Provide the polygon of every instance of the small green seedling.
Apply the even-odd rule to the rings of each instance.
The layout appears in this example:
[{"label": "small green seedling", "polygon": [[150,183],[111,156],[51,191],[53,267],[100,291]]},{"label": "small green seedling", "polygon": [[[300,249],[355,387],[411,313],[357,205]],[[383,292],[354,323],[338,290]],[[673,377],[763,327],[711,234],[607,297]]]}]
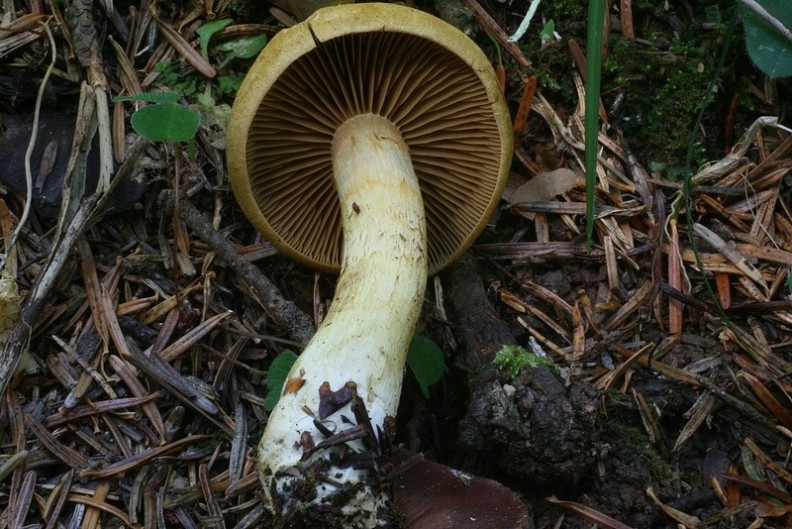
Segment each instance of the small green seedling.
[{"label": "small green seedling", "polygon": [[518,345],[504,345],[496,354],[493,360],[496,366],[508,372],[512,378],[516,377],[527,367],[534,368],[543,365],[550,366],[554,364],[548,358],[539,356]]},{"label": "small green seedling", "polygon": [[[117,97],[113,101],[138,101],[155,103],[137,110],[132,116],[130,124],[139,135],[152,141],[191,141],[197,132],[201,119],[198,113],[178,103],[181,94],[174,92],[150,92]],[[221,69],[230,61],[236,59],[248,59],[257,55],[267,43],[267,37],[264,33],[260,35],[243,37],[217,45],[216,49],[224,53],[224,59],[217,69]],[[211,37],[233,22],[230,18],[208,22],[195,31],[199,35],[202,56],[208,60],[208,49]],[[226,85],[238,86],[239,76],[233,76],[224,80]]]},{"label": "small green seedling", "polygon": [[[197,112],[178,103],[182,94],[175,92],[149,92],[117,97],[113,101],[136,101],[154,103],[136,111],[131,118],[132,127],[141,136],[152,141],[169,141],[176,142],[187,141],[191,160],[194,149],[192,141],[200,126],[201,115]],[[243,37],[217,45],[216,49],[224,53],[225,57],[217,69],[222,69],[230,60],[252,58],[262,50],[268,40],[265,34]],[[196,30],[200,40],[201,52],[204,59],[209,60],[208,53],[209,44],[212,37],[233,22],[230,18],[208,22]],[[240,75],[231,74],[220,78],[220,92],[228,92],[230,88],[235,91],[239,83]],[[161,63],[157,66],[163,74],[167,73],[174,83],[180,78],[172,72],[168,63]],[[189,83],[182,81],[181,88],[193,93],[199,89],[194,82]]]}]

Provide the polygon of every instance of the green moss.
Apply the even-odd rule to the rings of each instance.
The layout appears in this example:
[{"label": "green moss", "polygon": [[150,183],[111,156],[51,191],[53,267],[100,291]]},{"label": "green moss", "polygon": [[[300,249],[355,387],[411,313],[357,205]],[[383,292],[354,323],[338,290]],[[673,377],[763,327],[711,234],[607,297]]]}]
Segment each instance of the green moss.
[{"label": "green moss", "polygon": [[[644,429],[634,423],[635,418],[633,411],[629,412],[620,406],[614,407],[609,407],[610,419],[603,426],[602,438],[610,440],[616,447],[637,453],[646,463],[649,470],[657,477],[667,479],[672,476],[672,467],[650,440]],[[618,411],[629,413],[629,417]]]},{"label": "green moss", "polygon": [[222,431],[218,431],[211,435],[207,438],[195,444],[197,447],[210,453],[214,452],[217,448],[227,441],[226,435]]},{"label": "green moss", "polygon": [[[706,104],[704,127],[709,132],[707,137],[695,138],[693,167],[722,155],[725,140],[719,135],[723,128],[723,118],[736,91],[740,93],[741,110],[750,110],[757,100],[744,86],[749,86],[739,78],[752,69],[738,47],[733,47],[735,60],[730,61],[715,93],[707,92],[723,47],[734,4],[731,0],[704,0],[687,9],[646,0],[633,1],[633,23],[639,42],[624,38],[618,28],[619,18],[612,14],[609,44],[604,65],[602,85],[603,100],[611,125],[621,129],[635,151],[649,161],[661,162],[669,166],[683,166],[698,112]],[[563,41],[550,43],[542,47],[539,38],[524,37],[520,43],[526,56],[531,58],[540,89],[559,112],[569,112],[578,105],[578,96],[569,70],[570,56],[566,39],[574,39],[584,48],[588,26],[586,4],[570,0],[551,0],[543,3],[540,9],[542,20],[552,20]],[[746,124],[740,121],[739,115],[735,130]]]},{"label": "green moss", "polygon": [[539,49],[538,46],[525,52],[527,56],[532,57],[534,64],[534,74],[537,79],[538,86],[545,92],[553,94],[553,103],[557,110],[572,109],[577,105],[577,94],[572,76],[569,75],[569,51],[565,43],[553,42]]},{"label": "green moss", "polygon": [[642,450],[641,454],[648,463],[653,473],[659,477],[666,479],[672,478],[673,468],[654,447],[654,446],[647,441],[644,445],[640,447]]},{"label": "green moss", "polygon": [[[712,76],[715,62],[715,51],[711,43],[699,49],[690,49],[684,46],[674,46],[669,53],[650,51],[625,39],[615,39],[606,66],[604,92],[623,94],[620,106],[613,116],[617,124],[633,142],[641,142],[647,147],[653,160],[669,164],[683,160],[690,140],[696,117],[701,107],[712,101],[707,89]],[[702,149],[698,149],[698,155],[703,155]],[[608,102],[612,104],[616,101],[612,99]]]},{"label": "green moss", "polygon": [[586,17],[587,10],[586,3],[575,0],[552,0],[542,3],[542,12],[546,19],[577,19]]},{"label": "green moss", "polygon": [[[702,104],[708,104],[711,99],[706,91],[711,75],[705,68],[703,72],[697,72],[694,65],[687,64],[670,75],[661,89],[656,92],[655,105],[649,115],[650,125],[647,130],[647,143],[659,153],[659,159],[666,162],[676,159],[684,153],[688,147],[691,133]],[[700,144],[697,149],[700,157],[703,153]]]},{"label": "green moss", "polygon": [[[726,40],[735,3],[725,0],[705,0],[691,6],[689,11],[660,3],[635,2],[633,19],[636,35],[644,41],[633,42],[623,37],[618,31],[611,33],[610,45],[603,75],[603,98],[612,125],[622,129],[630,144],[649,161],[661,162],[669,166],[683,166],[699,112],[704,107],[703,129],[707,131],[707,136],[695,135],[693,148],[693,170],[706,161],[721,157],[726,141],[722,135],[724,119],[734,94],[740,95],[735,135],[753,120],[752,114],[759,100],[746,89],[750,84],[748,77],[756,73],[742,52],[742,36],[739,26],[732,40],[731,53],[724,70],[715,78],[715,71]],[[710,92],[707,87],[714,81],[716,90]],[[612,23],[618,23],[618,19],[612,18]]]},{"label": "green moss", "polygon": [[504,345],[496,354],[493,361],[500,368],[508,371],[512,378],[517,377],[524,368],[535,368],[539,366],[556,367],[554,363],[549,358],[540,356],[530,352],[521,346],[513,345]]},{"label": "green moss", "polygon": [[485,263],[481,263],[477,261],[471,261],[470,265],[473,271],[479,278],[485,287],[500,279],[492,266],[489,266]]},{"label": "green moss", "polygon": [[692,486],[696,488],[700,488],[704,486],[704,482],[703,478],[701,474],[694,474],[686,476],[688,477],[684,480]]}]

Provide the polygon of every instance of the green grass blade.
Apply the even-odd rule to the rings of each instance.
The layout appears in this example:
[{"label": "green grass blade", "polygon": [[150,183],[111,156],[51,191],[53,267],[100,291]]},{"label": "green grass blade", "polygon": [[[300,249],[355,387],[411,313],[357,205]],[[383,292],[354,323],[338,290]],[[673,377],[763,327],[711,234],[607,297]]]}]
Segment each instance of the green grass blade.
[{"label": "green grass blade", "polygon": [[[682,202],[684,206],[684,215],[687,225],[687,234],[695,257],[696,263],[706,290],[717,307],[724,321],[728,321],[728,317],[722,309],[719,298],[708,278],[697,244],[693,229],[694,222],[693,215],[693,205],[691,197],[693,170],[693,153],[705,112],[712,100],[712,96],[724,69],[725,64],[731,50],[733,36],[736,32],[737,22],[737,14],[736,9],[726,33],[722,52],[709,84],[707,92],[708,96],[700,105],[695,123],[691,131],[685,162],[683,185],[680,191]],[[677,217],[680,211],[676,210],[671,213]]]},{"label": "green grass blade", "polygon": [[596,168],[598,144],[599,114],[599,101],[601,80],[602,58],[601,52],[603,41],[605,6],[605,0],[589,0],[586,55],[585,128],[585,159],[586,181],[586,249],[590,251],[593,237],[594,219],[594,206],[596,183]]}]

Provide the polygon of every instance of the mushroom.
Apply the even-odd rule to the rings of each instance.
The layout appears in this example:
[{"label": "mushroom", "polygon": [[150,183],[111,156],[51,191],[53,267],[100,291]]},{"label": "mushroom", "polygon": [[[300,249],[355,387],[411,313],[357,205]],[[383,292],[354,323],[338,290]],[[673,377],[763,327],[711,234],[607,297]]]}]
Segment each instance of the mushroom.
[{"label": "mushroom", "polygon": [[237,200],[252,224],[286,255],[321,271],[340,272],[333,301],[326,318],[293,367],[259,444],[260,474],[268,507],[276,517],[327,526],[374,527],[386,523],[389,511],[388,500],[378,487],[378,457],[387,441],[399,401],[407,351],[422,305],[427,278],[461,256],[483,229],[498,202],[511,161],[512,135],[508,110],[491,65],[481,50],[459,30],[424,12],[402,6],[383,4],[355,4],[322,8],[305,21],[276,35],[258,57],[241,85],[229,121],[227,141],[229,177]]}]

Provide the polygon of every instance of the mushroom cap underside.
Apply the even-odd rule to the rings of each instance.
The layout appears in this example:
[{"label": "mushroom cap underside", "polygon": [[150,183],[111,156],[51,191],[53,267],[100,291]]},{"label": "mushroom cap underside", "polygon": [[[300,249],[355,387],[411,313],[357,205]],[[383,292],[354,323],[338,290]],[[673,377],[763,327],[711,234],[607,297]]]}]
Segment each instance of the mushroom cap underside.
[{"label": "mushroom cap underside", "polygon": [[343,242],[339,204],[333,179],[331,149],[337,126],[357,115],[371,113],[383,116],[396,125],[408,146],[426,209],[429,271],[433,274],[460,257],[481,231],[498,203],[511,162],[512,134],[508,110],[493,70],[486,56],[467,36],[449,24],[420,10],[389,4],[351,4],[321,9],[303,22],[276,35],[260,54],[239,89],[229,122],[227,148],[229,175],[238,202],[255,227],[285,254],[314,268],[336,272],[340,267]]}]

